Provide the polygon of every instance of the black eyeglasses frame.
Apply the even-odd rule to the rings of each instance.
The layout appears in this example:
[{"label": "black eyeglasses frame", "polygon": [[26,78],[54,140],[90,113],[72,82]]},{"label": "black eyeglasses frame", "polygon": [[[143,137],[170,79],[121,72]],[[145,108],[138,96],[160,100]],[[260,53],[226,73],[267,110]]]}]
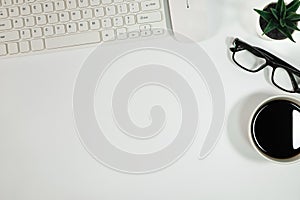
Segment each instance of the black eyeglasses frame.
[{"label": "black eyeglasses frame", "polygon": [[[293,75],[300,77],[300,71],[291,65],[276,56],[265,50],[261,48],[254,46],[251,45],[237,38],[235,38],[233,42],[233,47],[230,48],[230,50],[233,54],[232,55],[232,59],[238,66],[247,71],[253,73],[259,72],[260,71],[266,67],[269,66],[273,68],[271,79],[272,83],[278,88],[286,92],[291,93],[299,93],[300,95],[300,89],[294,76]],[[254,55],[260,58],[265,59],[265,63],[261,65],[261,66],[254,70],[251,70],[245,67],[244,67],[236,61],[235,56],[236,53],[243,50],[247,50],[248,51]],[[276,70],[276,68],[281,68],[287,71],[288,74],[290,78],[293,88],[293,90],[287,90],[276,83],[274,79],[274,75]]]}]

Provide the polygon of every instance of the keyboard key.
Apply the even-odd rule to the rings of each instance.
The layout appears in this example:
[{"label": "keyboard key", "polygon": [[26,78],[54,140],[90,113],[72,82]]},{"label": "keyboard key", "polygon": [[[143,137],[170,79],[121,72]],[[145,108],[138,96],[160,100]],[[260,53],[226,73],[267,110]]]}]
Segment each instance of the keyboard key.
[{"label": "keyboard key", "polygon": [[91,20],[90,23],[90,27],[93,31],[94,30],[100,29],[100,24],[99,20]]},{"label": "keyboard key", "polygon": [[132,32],[128,33],[128,37],[131,39],[139,37],[139,32],[137,31]]},{"label": "keyboard key", "polygon": [[77,32],[77,27],[76,23],[68,23],[66,26],[67,32],[69,33],[73,33]]},{"label": "keyboard key", "polygon": [[19,52],[18,45],[17,43],[11,43],[7,44],[7,49],[9,54],[17,54]]},{"label": "keyboard key", "polygon": [[105,18],[101,20],[102,27],[105,28],[110,28],[112,25],[111,19],[109,18]]},{"label": "keyboard key", "polygon": [[33,14],[42,13],[43,12],[42,7],[42,5],[40,4],[35,4],[31,6],[31,10]]},{"label": "keyboard key", "polygon": [[84,19],[88,19],[92,18],[92,10],[90,9],[85,9],[82,11],[82,15]]},{"label": "keyboard key", "polygon": [[115,34],[114,30],[106,30],[102,31],[102,37],[103,41],[110,41],[115,40]]},{"label": "keyboard key", "polygon": [[38,27],[37,28],[33,28],[32,31],[32,37],[37,38],[42,36],[42,29]]},{"label": "keyboard key", "polygon": [[54,28],[51,26],[47,26],[43,28],[44,35],[46,36],[50,36],[54,34]]},{"label": "keyboard key", "polygon": [[77,11],[72,11],[71,14],[71,19],[74,20],[80,20],[82,18],[81,15],[80,11],[76,10]]},{"label": "keyboard key", "polygon": [[127,32],[126,28],[121,28],[117,29],[116,33],[117,31],[117,39],[118,39],[122,40],[127,39]]},{"label": "keyboard key", "polygon": [[12,25],[11,20],[0,20],[0,31],[4,30],[8,30],[12,28]]},{"label": "keyboard key", "polygon": [[69,12],[63,12],[59,13],[59,21],[62,22],[66,22],[70,20],[70,17]]},{"label": "keyboard key", "polygon": [[19,48],[21,53],[25,53],[30,51],[30,46],[28,41],[23,41],[19,43]]},{"label": "keyboard key", "polygon": [[140,3],[134,2],[130,3],[129,4],[129,11],[133,13],[135,13],[140,11],[139,4]]},{"label": "keyboard key", "polygon": [[48,3],[44,3],[43,6],[44,12],[53,12],[54,11],[54,7],[52,2],[46,2]]},{"label": "keyboard key", "polygon": [[91,6],[95,6],[100,5],[100,0],[90,0],[90,4]]},{"label": "keyboard key", "polygon": [[122,26],[123,26],[124,22],[123,24],[123,18],[121,17],[114,17],[113,20],[113,25],[117,27]]},{"label": "keyboard key", "polygon": [[81,7],[87,7],[88,5],[88,0],[79,0],[78,2],[78,6]]},{"label": "keyboard key", "polygon": [[160,35],[164,33],[164,30],[162,29],[154,29],[153,32],[154,35]]},{"label": "keyboard key", "polygon": [[118,4],[117,7],[117,12],[120,14],[126,14],[128,12],[127,5],[125,4]]},{"label": "keyboard key", "polygon": [[111,16],[116,14],[116,10],[115,6],[107,6],[105,12],[106,10],[106,15]]},{"label": "keyboard key", "polygon": [[7,18],[8,16],[8,14],[7,9],[3,8],[0,8],[0,19]]},{"label": "keyboard key", "polygon": [[31,43],[31,49],[34,51],[39,51],[44,49],[44,43],[43,39],[35,39],[37,40],[32,40]]},{"label": "keyboard key", "polygon": [[21,15],[27,15],[31,14],[31,11],[30,6],[25,4],[26,5],[21,5],[20,10]]},{"label": "keyboard key", "polygon": [[147,37],[152,35],[152,32],[149,30],[143,30],[145,31],[141,31],[141,36],[143,37]]},{"label": "keyboard key", "polygon": [[31,37],[31,34],[29,29],[24,29],[26,30],[21,30],[20,33],[21,38],[23,39],[27,39]]},{"label": "keyboard key", "polygon": [[66,31],[64,25],[63,25],[59,24],[61,25],[57,25],[53,28],[55,29],[55,33],[58,35],[64,34]]},{"label": "keyboard key", "polygon": [[47,24],[47,19],[45,15],[40,15],[36,17],[37,26],[38,25],[43,25]]},{"label": "keyboard key", "polygon": [[10,32],[1,32],[0,35],[0,42],[6,42],[18,40],[20,39],[20,36],[18,31],[12,31]]},{"label": "keyboard key", "polygon": [[143,25],[141,25],[140,28],[141,31],[148,30],[152,29],[151,28],[151,25],[147,24]]},{"label": "keyboard key", "polygon": [[137,16],[137,22],[140,23],[146,23],[157,22],[162,20],[161,12],[157,11],[159,12],[155,12],[139,14]]},{"label": "keyboard key", "polygon": [[100,17],[104,16],[104,9],[101,7],[97,8],[96,9],[95,7],[94,12],[95,17]]},{"label": "keyboard key", "polygon": [[12,0],[2,0],[2,5],[4,6],[8,6],[12,5]]},{"label": "keyboard key", "polygon": [[88,23],[86,22],[80,22],[79,21],[78,26],[79,31],[87,31],[88,29]]},{"label": "keyboard key", "polygon": [[75,9],[77,7],[77,3],[76,0],[67,0],[66,2],[68,10],[69,9]]},{"label": "keyboard key", "polygon": [[51,49],[66,47],[72,46],[76,46],[80,45],[87,44],[97,43],[101,41],[101,40],[100,36],[98,32],[88,32],[79,34],[71,35],[67,35],[58,37],[50,38],[46,38],[45,41],[46,48]]},{"label": "keyboard key", "polygon": [[65,9],[65,5],[64,1],[57,1],[53,4],[56,4],[54,6],[56,11],[60,11]]},{"label": "keyboard key", "polygon": [[136,23],[135,18],[135,16],[133,15],[127,15],[129,16],[125,16],[124,20],[125,18],[125,24],[128,25],[132,25]]},{"label": "keyboard key", "polygon": [[35,0],[25,0],[25,3],[29,3],[27,4],[35,2]]},{"label": "keyboard key", "polygon": [[58,15],[55,13],[50,13],[52,14],[48,14],[47,17],[49,23],[53,24],[58,22]]},{"label": "keyboard key", "polygon": [[8,9],[9,13],[10,18],[11,17],[15,17],[20,15],[19,8],[17,7],[13,7]]},{"label": "keyboard key", "polygon": [[3,56],[7,54],[7,49],[5,44],[0,44],[0,56]]},{"label": "keyboard key", "polygon": [[21,0],[12,0],[13,4],[15,5],[19,5],[23,3],[25,1]]},{"label": "keyboard key", "polygon": [[13,27],[16,28],[22,28],[24,25],[23,19],[21,18],[17,18],[13,20]]},{"label": "keyboard key", "polygon": [[141,2],[141,8],[143,11],[156,10],[160,8],[160,4],[159,0],[151,0],[147,1]]},{"label": "keyboard key", "polygon": [[24,18],[25,22],[25,26],[30,27],[35,25],[35,18],[31,16],[26,17]]},{"label": "keyboard key", "polygon": [[103,5],[104,4],[108,4],[112,3],[112,0],[102,0]]}]

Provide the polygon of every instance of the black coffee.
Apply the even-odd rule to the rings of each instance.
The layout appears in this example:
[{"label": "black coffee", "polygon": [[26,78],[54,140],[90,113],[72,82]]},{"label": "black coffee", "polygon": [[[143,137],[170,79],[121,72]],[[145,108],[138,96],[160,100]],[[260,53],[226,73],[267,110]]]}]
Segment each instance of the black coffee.
[{"label": "black coffee", "polygon": [[300,107],[296,104],[290,101],[286,100],[274,100],[267,103],[261,106],[255,114],[252,120],[251,126],[251,130],[252,138],[255,144],[260,151],[269,156],[278,159],[288,159],[300,154],[300,145],[299,141],[300,133]]}]

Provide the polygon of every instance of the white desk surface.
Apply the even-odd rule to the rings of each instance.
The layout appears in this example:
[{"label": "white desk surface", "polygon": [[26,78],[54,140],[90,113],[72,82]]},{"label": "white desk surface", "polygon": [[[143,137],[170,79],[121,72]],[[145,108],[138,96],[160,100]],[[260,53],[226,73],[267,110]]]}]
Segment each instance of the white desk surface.
[{"label": "white desk surface", "polygon": [[227,54],[228,45],[226,38],[237,36],[252,44],[263,47],[280,56],[296,66],[300,65],[300,33],[294,35],[298,43],[294,44],[288,41],[276,42],[270,42],[261,39],[256,35],[252,9],[256,6],[256,1],[226,0],[218,0],[217,4],[222,12],[214,14],[220,15],[218,27],[210,38],[200,43],[214,62],[222,78],[225,89],[227,105],[226,110],[226,121],[222,136],[213,152],[204,160],[197,160],[200,148],[199,141],[195,141],[193,145],[181,159],[171,166],[158,172],[144,175],[132,175],[120,173],[110,169],[100,164],[90,156],[81,144],[76,134],[72,111],[72,94],[74,82],[83,62],[93,49],[89,48],[32,56],[0,60],[0,199],[7,200],[37,200],[41,199],[72,200],[81,199],[96,200],[169,199],[177,200],[188,199],[192,200],[201,199],[241,199],[248,200],[257,199],[261,200],[265,199],[280,200],[284,199],[295,200],[300,200],[300,162],[289,165],[279,165],[264,160],[253,150],[247,139],[247,120],[256,105],[266,97],[283,93],[270,84],[267,72],[262,72],[255,74],[246,73],[233,64]]}]

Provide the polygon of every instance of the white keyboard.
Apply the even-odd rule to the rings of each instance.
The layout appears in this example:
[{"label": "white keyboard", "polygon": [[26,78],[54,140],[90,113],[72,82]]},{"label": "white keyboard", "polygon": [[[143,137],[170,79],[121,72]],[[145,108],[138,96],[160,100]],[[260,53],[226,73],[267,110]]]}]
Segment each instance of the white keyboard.
[{"label": "white keyboard", "polygon": [[163,0],[0,0],[0,57],[7,57],[13,55],[19,55],[47,51],[52,49],[56,49],[91,44],[97,44],[102,42],[123,40],[134,38],[141,38],[164,34],[164,30],[166,30],[166,24]]}]

